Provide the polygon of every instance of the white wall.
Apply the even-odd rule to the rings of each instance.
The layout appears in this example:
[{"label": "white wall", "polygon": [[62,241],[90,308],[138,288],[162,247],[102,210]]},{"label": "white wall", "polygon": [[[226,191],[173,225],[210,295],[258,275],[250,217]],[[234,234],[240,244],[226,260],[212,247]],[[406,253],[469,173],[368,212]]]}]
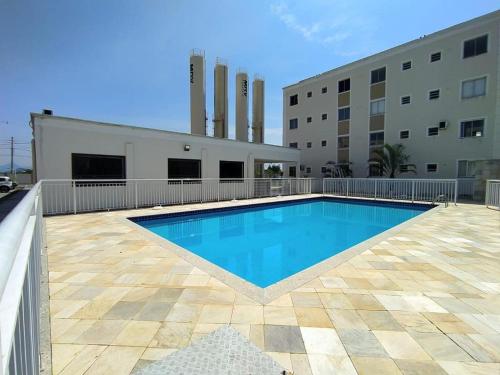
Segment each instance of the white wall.
[{"label": "white wall", "polygon": [[[256,159],[268,161],[287,161],[300,164],[300,151],[278,146],[258,144],[157,130],[120,125],[108,124],[69,118],[32,114],[34,126],[36,157],[37,179],[71,179],[71,153],[79,153],[126,156],[126,178],[168,178],[168,158],[202,159],[202,178],[219,178],[219,160],[241,161],[245,163],[245,177],[254,177],[254,163]],[[184,145],[190,145],[190,151],[184,151]]]}]

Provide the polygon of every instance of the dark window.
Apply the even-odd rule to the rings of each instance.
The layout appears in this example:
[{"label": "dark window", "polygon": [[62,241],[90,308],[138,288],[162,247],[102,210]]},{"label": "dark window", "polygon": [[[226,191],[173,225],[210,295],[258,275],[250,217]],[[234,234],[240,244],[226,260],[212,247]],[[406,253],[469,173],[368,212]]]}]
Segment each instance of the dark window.
[{"label": "dark window", "polygon": [[168,158],[168,179],[196,179],[201,178],[201,160],[197,159],[174,159]]},{"label": "dark window", "polygon": [[326,147],[327,145],[327,141],[326,140],[322,140],[321,143],[321,145],[322,147]]},{"label": "dark window", "polygon": [[429,91],[429,100],[434,100],[439,98],[440,96],[440,90],[438,89],[436,90]]},{"label": "dark window", "polygon": [[307,97],[309,98],[312,97],[312,91],[308,91],[307,93]]},{"label": "dark window", "polygon": [[385,81],[386,79],[386,68],[384,67],[382,68],[371,71],[371,84],[373,84]]},{"label": "dark window", "polygon": [[321,173],[326,173],[327,171],[327,167],[323,166],[322,168],[321,166]]},{"label": "dark window", "polygon": [[408,165],[404,164],[401,164],[399,167],[399,169],[401,173],[405,173],[408,172],[409,168]]},{"label": "dark window", "polygon": [[411,100],[411,97],[409,96],[405,96],[401,98],[401,103],[402,105],[409,104],[410,104]]},{"label": "dark window", "polygon": [[408,130],[403,130],[401,131],[400,132],[400,139],[408,139],[410,134],[410,131]]},{"label": "dark window", "polygon": [[341,121],[350,119],[350,107],[344,107],[346,108],[342,108],[338,109],[338,121]]},{"label": "dark window", "polygon": [[292,148],[298,148],[298,143],[296,142],[291,142],[290,144],[289,142],[289,147]]},{"label": "dark window", "polygon": [[437,127],[431,127],[427,129],[427,135],[430,136],[437,136],[439,133],[439,128]]},{"label": "dark window", "polygon": [[322,120],[327,120],[327,114],[325,113],[323,114],[322,115]]},{"label": "dark window", "polygon": [[484,119],[481,119],[477,120],[473,120],[461,122],[460,127],[460,137],[462,138],[473,137],[482,137],[484,134]]},{"label": "dark window", "polygon": [[126,179],[125,156],[98,155],[88,154],[72,154],[72,179]]},{"label": "dark window", "polygon": [[322,94],[328,93],[327,92],[327,87],[323,87],[321,90]]},{"label": "dark window", "polygon": [[233,179],[237,178],[240,179],[244,177],[244,162],[234,161],[222,161],[222,159],[219,163],[219,178],[226,178]]},{"label": "dark window", "polygon": [[426,167],[427,172],[437,172],[437,164],[433,163],[429,164],[427,164]]},{"label": "dark window", "polygon": [[307,142],[306,145],[307,148],[311,148],[312,146],[312,142]]},{"label": "dark window", "polygon": [[289,122],[289,129],[297,129],[298,127],[298,119],[296,118],[292,119],[290,119]]},{"label": "dark window", "polygon": [[340,93],[348,91],[350,91],[350,80],[349,78],[338,82],[338,92]]},{"label": "dark window", "polygon": [[441,60],[441,52],[435,52],[430,55],[430,62],[436,62]]},{"label": "dark window", "polygon": [[484,35],[479,37],[478,37],[464,42],[463,51],[463,58],[473,57],[482,54],[487,53],[488,35]]},{"label": "dark window", "polygon": [[310,167],[306,167],[306,173],[311,173],[312,172],[312,168]]},{"label": "dark window", "polygon": [[338,148],[348,148],[349,146],[349,137],[347,136],[343,136],[345,137],[338,137]]},{"label": "dark window", "polygon": [[298,104],[298,94],[297,94],[290,96],[290,106],[293,106]]},{"label": "dark window", "polygon": [[296,167],[294,166],[290,166],[289,169],[289,177],[296,177]]},{"label": "dark window", "polygon": [[411,61],[407,61],[402,63],[402,71],[411,69],[412,65],[412,62]]},{"label": "dark window", "polygon": [[381,132],[370,133],[370,137],[369,142],[370,146],[374,146],[383,145],[384,143],[384,133],[383,131]]},{"label": "dark window", "polygon": [[312,117],[307,117],[306,121],[307,123],[311,123],[312,121]]}]

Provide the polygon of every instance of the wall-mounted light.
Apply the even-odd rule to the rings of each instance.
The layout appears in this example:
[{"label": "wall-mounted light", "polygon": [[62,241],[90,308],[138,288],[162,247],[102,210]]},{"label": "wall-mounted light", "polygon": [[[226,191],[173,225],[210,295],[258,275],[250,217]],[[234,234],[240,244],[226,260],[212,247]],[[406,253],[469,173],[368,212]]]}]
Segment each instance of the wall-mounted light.
[{"label": "wall-mounted light", "polygon": [[186,144],[185,146],[184,144],[184,151],[190,151],[190,145]]}]

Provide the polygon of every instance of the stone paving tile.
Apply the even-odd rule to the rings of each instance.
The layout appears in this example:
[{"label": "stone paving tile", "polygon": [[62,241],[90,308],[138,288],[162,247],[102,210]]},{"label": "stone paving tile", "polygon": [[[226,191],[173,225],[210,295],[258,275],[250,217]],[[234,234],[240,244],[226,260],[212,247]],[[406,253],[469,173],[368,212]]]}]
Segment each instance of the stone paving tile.
[{"label": "stone paving tile", "polygon": [[[437,374],[500,373],[500,237],[498,212],[473,205],[458,205],[434,212],[360,254],[268,303],[264,306],[182,259],[166,245],[162,246],[146,237],[142,231],[124,223],[126,216],[157,214],[149,209],[46,218],[49,262],[51,331],[55,367],[61,374],[127,373],[189,345],[227,323],[284,366],[300,375],[339,373]],[[224,202],[163,208],[163,213],[235,204]],[[280,342],[276,337],[288,337],[290,342]]]}]

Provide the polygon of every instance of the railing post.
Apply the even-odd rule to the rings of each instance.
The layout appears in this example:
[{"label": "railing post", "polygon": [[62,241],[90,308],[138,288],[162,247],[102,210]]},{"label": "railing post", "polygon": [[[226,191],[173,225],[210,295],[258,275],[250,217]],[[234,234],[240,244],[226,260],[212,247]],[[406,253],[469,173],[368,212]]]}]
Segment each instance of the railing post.
[{"label": "railing post", "polygon": [[374,198],[376,201],[377,197],[377,179],[374,179],[375,186],[374,189]]},{"label": "railing post", "polygon": [[136,180],[134,184],[134,197],[135,207],[137,210],[138,206],[138,181]]},{"label": "railing post", "polygon": [[[291,179],[288,180],[289,184],[289,195],[292,195],[292,192]],[[298,190],[296,185],[296,193],[297,195],[297,190]]]},{"label": "railing post", "polygon": [[325,188],[326,178],[324,178],[322,182],[322,190],[324,196],[325,194]]},{"label": "railing post", "polygon": [[486,182],[485,203],[486,208],[487,207],[489,206],[490,196],[490,189],[491,183],[488,179]]},{"label": "railing post", "polygon": [[346,184],[346,195],[348,198],[349,194],[349,179],[347,179]]},{"label": "railing post", "polygon": [[245,181],[246,193],[246,198],[249,199],[249,189],[251,180],[247,179],[243,180]]},{"label": "railing post", "polygon": [[221,179],[217,180],[217,201],[220,201],[220,187],[221,181],[219,180]]},{"label": "railing post", "polygon": [[181,179],[181,203],[183,206],[184,202],[184,181],[185,180]]},{"label": "railing post", "polygon": [[415,193],[415,180],[412,180],[412,203],[414,203]]},{"label": "railing post", "polygon": [[72,180],[72,186],[73,204],[73,211],[75,215],[77,213],[76,198],[76,184],[75,180]]},{"label": "railing post", "polygon": [[458,188],[458,181],[457,179],[453,180],[455,181],[454,192],[454,203],[456,206],[457,202]]}]

